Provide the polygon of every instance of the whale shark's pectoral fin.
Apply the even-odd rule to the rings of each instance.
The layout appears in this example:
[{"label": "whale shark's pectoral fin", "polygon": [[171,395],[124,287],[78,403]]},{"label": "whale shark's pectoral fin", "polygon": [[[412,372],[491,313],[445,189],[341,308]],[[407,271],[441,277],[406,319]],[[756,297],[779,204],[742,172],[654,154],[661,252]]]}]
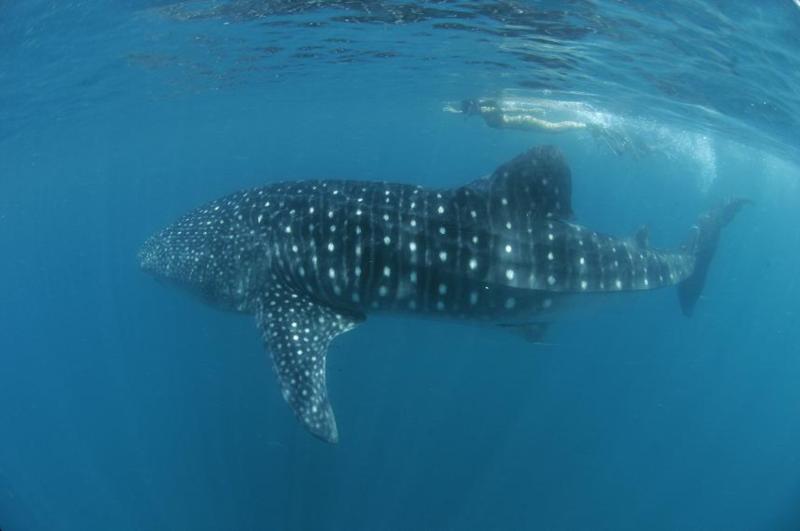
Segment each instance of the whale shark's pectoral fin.
[{"label": "whale shark's pectoral fin", "polygon": [[334,414],[328,399],[326,383],[326,356],[329,343],[336,336],[351,329],[365,318],[357,315],[347,315],[322,305],[287,288],[272,288],[260,299],[256,313],[256,322],[261,331],[266,348],[271,352],[275,371],[279,379],[283,396],[297,417],[313,435],[329,443],[337,443],[338,433]]}]

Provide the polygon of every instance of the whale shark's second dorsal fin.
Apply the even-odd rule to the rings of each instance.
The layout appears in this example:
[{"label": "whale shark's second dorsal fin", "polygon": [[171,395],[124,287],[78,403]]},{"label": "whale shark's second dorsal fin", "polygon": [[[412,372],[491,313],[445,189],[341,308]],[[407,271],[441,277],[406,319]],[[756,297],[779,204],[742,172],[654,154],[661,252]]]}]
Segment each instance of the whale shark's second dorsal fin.
[{"label": "whale shark's second dorsal fin", "polygon": [[353,328],[356,324],[364,320],[363,316],[347,315],[322,305],[281,285],[274,285],[257,301],[256,322],[261,331],[266,348],[271,352],[275,371],[280,382],[283,396],[297,417],[313,435],[327,442],[334,443],[338,441],[338,432],[334,414],[328,399],[326,381],[326,360],[328,345],[334,337]]},{"label": "whale shark's second dorsal fin", "polygon": [[561,152],[555,146],[537,146],[498,167],[490,176],[475,181],[458,190],[462,192],[470,191],[487,195],[491,203],[490,207],[494,212],[509,210],[543,219],[568,219],[572,216],[571,197],[571,172]]}]

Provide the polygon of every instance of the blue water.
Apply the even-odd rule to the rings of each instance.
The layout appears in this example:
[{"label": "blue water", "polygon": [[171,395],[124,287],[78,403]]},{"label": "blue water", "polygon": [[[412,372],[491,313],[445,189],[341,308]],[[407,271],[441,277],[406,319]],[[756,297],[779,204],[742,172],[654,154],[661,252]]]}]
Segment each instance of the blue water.
[{"label": "blue water", "polygon": [[[0,529],[17,530],[740,530],[800,530],[800,306],[800,150],[800,7],[792,0],[768,2],[338,2],[45,2],[0,2]],[[624,235],[649,224],[654,246],[677,246],[698,214],[731,195],[755,200],[726,230],[694,318],[682,317],[672,289],[630,297],[615,304],[573,308],[556,319],[545,345],[532,345],[507,332],[425,320],[375,319],[336,340],[328,359],[329,386],[342,438],[337,446],[323,444],[305,433],[284,403],[251,318],[214,311],[140,273],[135,251],[146,237],[192,207],[235,190],[285,179],[352,177],[451,187],[482,176],[533,144],[556,143],[572,164],[575,218],[596,229]],[[481,120],[442,112],[447,103],[474,96],[546,100],[627,140],[618,155],[597,136],[489,129]]]}]

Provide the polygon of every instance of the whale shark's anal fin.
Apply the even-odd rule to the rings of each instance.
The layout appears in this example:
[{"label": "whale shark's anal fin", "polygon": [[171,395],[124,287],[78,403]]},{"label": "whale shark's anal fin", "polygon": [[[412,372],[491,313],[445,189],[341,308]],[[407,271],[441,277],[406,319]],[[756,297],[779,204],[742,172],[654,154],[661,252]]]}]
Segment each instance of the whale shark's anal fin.
[{"label": "whale shark's anal fin", "polygon": [[365,317],[357,315],[346,315],[316,302],[305,296],[283,287],[272,287],[259,301],[255,317],[266,347],[271,352],[274,368],[280,382],[282,394],[296,416],[313,435],[329,443],[337,443],[338,432],[334,414],[328,398],[326,382],[326,357],[329,344],[334,337],[355,327]]}]

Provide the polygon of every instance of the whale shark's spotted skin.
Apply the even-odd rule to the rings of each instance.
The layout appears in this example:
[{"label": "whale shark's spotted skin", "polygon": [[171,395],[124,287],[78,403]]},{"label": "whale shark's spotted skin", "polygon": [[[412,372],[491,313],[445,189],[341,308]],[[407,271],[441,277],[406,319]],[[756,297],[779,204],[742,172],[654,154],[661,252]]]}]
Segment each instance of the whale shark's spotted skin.
[{"label": "whale shark's spotted skin", "polygon": [[146,242],[140,254],[142,268],[191,288],[219,307],[254,314],[280,380],[284,397],[312,434],[334,443],[339,437],[326,389],[325,360],[329,341],[375,312],[402,312],[500,322],[529,317],[552,307],[562,295],[652,289],[681,282],[694,272],[695,256],[690,252],[663,252],[647,248],[644,232],[635,239],[619,239],[600,234],[570,222],[571,177],[567,166],[557,149],[537,147],[497,169],[492,176],[456,189],[442,190],[382,182],[328,181],[287,182],[235,194],[210,203],[189,214]]}]

